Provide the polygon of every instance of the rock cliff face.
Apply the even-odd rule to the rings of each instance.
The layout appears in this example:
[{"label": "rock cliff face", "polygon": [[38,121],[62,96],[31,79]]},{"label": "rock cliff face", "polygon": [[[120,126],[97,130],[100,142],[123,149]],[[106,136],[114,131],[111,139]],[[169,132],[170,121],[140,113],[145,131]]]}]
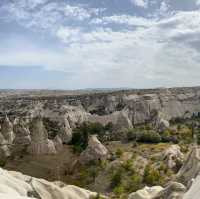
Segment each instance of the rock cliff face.
[{"label": "rock cliff face", "polygon": [[[182,88],[166,89],[144,90],[132,90],[111,92],[85,93],[70,93],[64,92],[42,91],[22,92],[18,95],[13,91],[9,95],[9,91],[2,94],[0,98],[1,141],[0,143],[1,151],[10,151],[5,148],[11,149],[15,146],[19,147],[19,139],[28,145],[31,143],[29,152],[38,154],[43,153],[56,153],[56,148],[62,147],[61,143],[70,143],[72,136],[72,129],[79,124],[85,121],[98,122],[105,124],[112,122],[115,130],[119,131],[123,128],[129,128],[135,125],[142,124],[150,122],[161,131],[169,126],[169,120],[177,118],[184,118],[200,114],[200,86],[193,88]],[[23,125],[16,127],[14,123],[18,120],[23,120]],[[35,119],[40,116],[40,121]],[[34,128],[30,129],[33,124]]]}]

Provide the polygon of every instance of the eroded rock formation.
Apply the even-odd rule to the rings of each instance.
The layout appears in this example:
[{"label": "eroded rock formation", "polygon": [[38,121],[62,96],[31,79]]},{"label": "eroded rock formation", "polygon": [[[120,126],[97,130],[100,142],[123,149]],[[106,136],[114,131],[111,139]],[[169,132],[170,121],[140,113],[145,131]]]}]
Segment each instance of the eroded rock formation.
[{"label": "eroded rock formation", "polygon": [[6,116],[4,119],[4,120],[1,126],[1,132],[5,139],[8,143],[9,144],[11,145],[12,144],[15,137],[13,130],[13,125],[10,121],[8,117]]},{"label": "eroded rock formation", "polygon": [[144,188],[133,193],[129,195],[128,199],[154,199],[162,190],[163,192],[163,188],[160,186],[155,186],[153,187],[144,187]]},{"label": "eroded rock formation", "polygon": [[63,183],[55,183],[46,181],[46,180],[34,178],[29,176],[24,175],[18,172],[7,171],[0,168],[0,198],[3,199],[95,199],[97,195],[97,193],[91,192],[87,190],[74,186],[70,185],[66,185]]},{"label": "eroded rock formation", "polygon": [[55,145],[53,141],[48,139],[48,134],[43,124],[42,119],[39,115],[38,117],[35,117],[32,121],[30,130],[31,132],[31,142],[29,147],[28,148],[29,153],[32,154],[36,155],[47,154],[56,154],[56,150]]},{"label": "eroded rock formation", "polygon": [[172,169],[176,167],[178,165],[176,164],[181,164],[183,162],[184,158],[184,156],[180,149],[180,146],[178,145],[173,145],[171,146],[167,149],[165,150],[163,154],[163,158],[165,159],[166,164],[169,169]]},{"label": "eroded rock formation", "polygon": [[177,175],[177,179],[182,182],[186,185],[189,186],[191,185],[191,181],[200,173],[200,147],[195,145],[195,146],[192,147],[190,152],[184,164],[180,170],[179,171]]},{"label": "eroded rock formation", "polygon": [[30,145],[31,141],[31,137],[29,129],[27,128],[23,120],[21,119],[17,120],[16,119],[14,126],[15,138],[13,142],[13,148],[12,146],[13,153],[19,154],[26,151],[26,148]]},{"label": "eroded rock formation", "polygon": [[109,153],[105,146],[98,140],[96,135],[92,135],[89,139],[88,146],[85,151],[82,152],[79,160],[81,164],[86,164],[90,162],[91,161],[98,161],[107,159],[109,155]]}]

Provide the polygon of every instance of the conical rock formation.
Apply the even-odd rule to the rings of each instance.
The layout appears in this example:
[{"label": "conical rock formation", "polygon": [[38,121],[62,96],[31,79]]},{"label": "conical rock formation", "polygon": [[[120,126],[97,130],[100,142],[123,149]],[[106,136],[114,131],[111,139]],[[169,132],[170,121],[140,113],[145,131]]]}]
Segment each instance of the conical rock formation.
[{"label": "conical rock formation", "polygon": [[108,158],[109,153],[106,147],[102,144],[101,143],[98,139],[96,135],[92,135],[89,139],[88,146],[85,151],[82,152],[80,156],[80,163],[84,163],[82,164],[89,163],[91,161],[95,161],[104,160]]},{"label": "conical rock formation", "polygon": [[39,116],[40,117],[36,117],[32,120],[31,129],[30,127],[31,135],[31,143],[28,149],[28,152],[31,154],[37,155],[48,154],[56,154],[56,149],[53,141],[48,139],[48,134],[43,124],[42,118]]}]

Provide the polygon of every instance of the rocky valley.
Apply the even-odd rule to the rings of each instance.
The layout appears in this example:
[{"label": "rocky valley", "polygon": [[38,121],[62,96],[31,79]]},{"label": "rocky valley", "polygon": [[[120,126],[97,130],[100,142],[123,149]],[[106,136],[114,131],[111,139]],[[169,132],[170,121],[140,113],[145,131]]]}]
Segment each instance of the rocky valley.
[{"label": "rocky valley", "polygon": [[139,90],[69,91],[27,90],[0,90],[0,167],[0,198],[4,199],[9,198],[65,199],[117,198],[140,199],[198,199],[200,184],[199,176],[200,168],[200,115],[200,87],[189,88],[166,88]]}]

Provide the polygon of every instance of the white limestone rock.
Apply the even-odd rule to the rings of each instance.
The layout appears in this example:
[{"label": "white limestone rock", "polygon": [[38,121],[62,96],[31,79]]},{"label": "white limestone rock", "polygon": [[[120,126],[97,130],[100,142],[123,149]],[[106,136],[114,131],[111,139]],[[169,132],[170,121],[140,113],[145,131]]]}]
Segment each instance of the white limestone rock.
[{"label": "white limestone rock", "polygon": [[106,147],[102,144],[101,143],[98,139],[96,135],[92,135],[89,139],[88,144],[88,146],[85,151],[82,152],[80,156],[79,160],[81,164],[86,164],[90,162],[91,161],[95,161],[104,160],[108,158],[109,154],[109,153]]},{"label": "white limestone rock", "polygon": [[14,127],[15,138],[13,142],[12,152],[13,150],[13,152],[18,154],[22,152],[26,151],[26,150],[28,146],[31,142],[31,138],[29,129],[26,127],[24,122],[22,122],[24,121],[20,119],[15,122]]},{"label": "white limestone rock", "polygon": [[44,199],[91,199],[96,197],[97,193],[86,190],[75,186],[69,185],[64,185],[60,186],[56,185],[56,183],[46,181],[46,180],[34,178],[29,176],[24,175],[18,172],[9,172],[0,168],[0,198],[3,199],[33,199],[37,198]]},{"label": "white limestone rock", "polygon": [[13,130],[13,125],[10,121],[8,117],[6,116],[1,126],[1,132],[5,139],[6,141],[7,139],[8,144],[12,145],[10,144],[12,144],[15,137]]},{"label": "white limestone rock", "polygon": [[200,147],[196,145],[192,147],[190,152],[185,162],[179,171],[177,175],[177,179],[183,183],[184,184],[190,186],[191,184],[191,180],[195,178],[200,172]]},{"label": "white limestone rock", "polygon": [[177,182],[169,182],[167,186],[161,191],[160,191],[154,199],[162,199],[160,198],[167,199],[182,199],[183,196],[186,191],[186,187],[182,184]]},{"label": "white limestone rock", "polygon": [[200,175],[198,175],[193,181],[191,186],[189,190],[187,191],[183,197],[183,199],[199,199],[200,193]]},{"label": "white limestone rock", "polygon": [[10,150],[8,146],[8,142],[4,139],[3,135],[0,133],[0,160],[4,160],[11,155],[11,154]]},{"label": "white limestone rock", "polygon": [[63,148],[63,143],[60,137],[60,136],[57,135],[54,139],[53,141],[55,146],[56,151],[58,152],[62,150]]},{"label": "white limestone rock", "polygon": [[30,154],[37,155],[52,154],[56,154],[56,149],[53,141],[48,139],[48,134],[43,124],[42,119],[41,117],[37,117],[32,120],[31,131],[31,143],[29,147],[28,146],[28,151]]},{"label": "white limestone rock", "polygon": [[184,156],[180,149],[180,146],[178,145],[173,145],[171,146],[167,149],[164,151],[163,156],[164,159],[168,168],[171,169],[175,168],[177,165],[176,166],[177,162],[181,162],[182,164],[184,157]]},{"label": "white limestone rock", "polygon": [[145,187],[144,188],[133,193],[129,195],[128,199],[153,199],[164,189],[160,186],[148,187],[147,186]]}]

